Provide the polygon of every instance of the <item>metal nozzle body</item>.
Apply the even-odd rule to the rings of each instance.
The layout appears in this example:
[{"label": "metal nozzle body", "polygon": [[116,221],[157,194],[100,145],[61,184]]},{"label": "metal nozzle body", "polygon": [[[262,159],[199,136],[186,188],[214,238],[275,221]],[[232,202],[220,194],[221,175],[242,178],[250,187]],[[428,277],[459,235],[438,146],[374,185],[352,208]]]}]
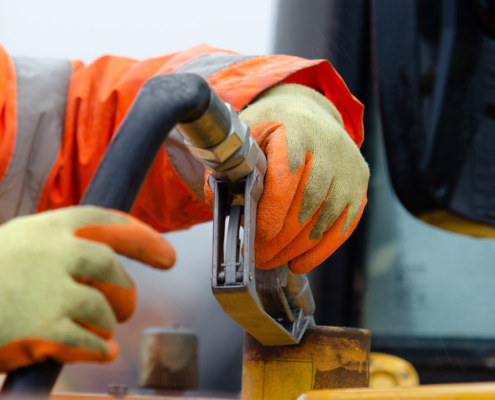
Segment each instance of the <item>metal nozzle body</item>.
[{"label": "metal nozzle body", "polygon": [[204,149],[215,146],[222,142],[228,136],[231,131],[232,125],[232,121],[229,109],[225,105],[212,89],[208,108],[201,117],[192,122],[182,123],[177,124],[176,128],[190,145],[200,149]]},{"label": "metal nozzle body", "polygon": [[266,160],[261,150],[255,141],[251,138],[248,126],[240,120],[237,114],[229,104],[223,102],[212,89],[210,103],[204,114],[195,121],[177,124],[176,129],[183,136],[190,151],[195,158],[199,160],[214,177],[226,181],[235,181],[243,178],[253,171],[256,164],[263,174],[266,170]]}]

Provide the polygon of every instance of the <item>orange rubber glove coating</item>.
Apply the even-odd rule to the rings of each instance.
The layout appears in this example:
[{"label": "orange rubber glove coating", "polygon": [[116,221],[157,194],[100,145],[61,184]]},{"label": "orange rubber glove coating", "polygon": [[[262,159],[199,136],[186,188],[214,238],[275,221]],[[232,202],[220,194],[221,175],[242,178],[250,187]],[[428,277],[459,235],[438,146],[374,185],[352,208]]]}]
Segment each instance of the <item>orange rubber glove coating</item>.
[{"label": "orange rubber glove coating", "polygon": [[[256,101],[240,114],[240,118],[251,127],[251,136],[256,140],[268,160],[263,192],[258,204],[255,244],[257,267],[263,269],[273,268],[287,262],[292,272],[305,273],[326,259],[350,236],[361,217],[366,200],[366,191],[369,175],[368,168],[356,145],[346,133],[342,117],[330,101],[314,90],[301,85],[281,84],[264,92]],[[205,197],[210,205],[213,201],[212,190],[205,184]]]},{"label": "orange rubber glove coating", "polygon": [[365,194],[357,217],[346,232],[342,233],[348,211],[347,207],[330,229],[325,232],[320,240],[310,240],[310,234],[313,229],[323,205],[318,210],[304,225],[299,223],[299,215],[303,199],[303,190],[306,186],[313,161],[313,157],[310,151],[305,151],[305,160],[294,174],[290,173],[287,161],[287,142],[285,129],[282,123],[276,122],[268,122],[251,127],[251,134],[267,157],[268,170],[265,177],[263,193],[258,203],[255,245],[256,266],[261,269],[267,269],[274,268],[287,262],[292,272],[299,273],[305,273],[320,264],[326,259],[351,235],[360,219],[367,201]]},{"label": "orange rubber glove coating", "polygon": [[[101,253],[103,259],[96,257],[102,264],[95,268],[94,261],[90,258],[95,256],[84,251],[72,253],[70,248],[96,250],[96,247],[86,247],[82,241],[96,242],[106,244],[119,254],[126,256],[160,269],[169,269],[175,261],[175,251],[157,232],[145,224],[126,214],[115,210],[105,210],[93,207],[76,207],[55,211],[60,215],[53,218],[51,213],[43,213],[33,217],[22,217],[26,227],[41,230],[65,231],[73,229],[74,239],[63,243],[68,246],[67,255],[65,264],[44,275],[42,270],[36,271],[41,279],[34,287],[28,286],[34,284],[24,282],[20,287],[7,285],[4,289],[9,297],[9,290],[14,290],[12,300],[25,293],[40,290],[45,293],[37,301],[44,301],[46,294],[52,292],[50,296],[56,299],[47,303],[51,307],[57,304],[64,310],[64,303],[72,302],[70,290],[61,291],[57,284],[66,285],[64,276],[72,277],[75,285],[90,286],[102,293],[114,313],[116,321],[122,322],[130,318],[136,306],[136,291],[132,280],[125,273],[117,260],[105,252]],[[13,316],[7,316],[3,328],[4,332],[8,331],[8,323],[18,325],[11,318],[28,321],[32,321],[29,313],[37,312],[35,325],[27,330],[22,323],[16,329],[15,340],[9,340],[0,347],[0,371],[9,371],[51,358],[63,363],[86,361],[109,362],[118,356],[118,344],[109,339],[113,336],[113,329],[104,329],[79,318],[85,315],[98,321],[98,302],[88,306],[94,297],[81,298],[65,311],[49,312],[45,315],[33,305],[32,301],[27,303]],[[32,262],[32,268],[37,268],[36,262],[27,260],[17,252],[10,255],[9,261],[1,260],[4,264],[2,274],[15,266],[5,268],[5,262],[24,264],[27,268]],[[48,249],[41,252],[39,268],[43,268],[45,262],[52,259],[60,264],[60,259]],[[35,221],[33,225],[25,224],[31,219],[46,216],[44,226]],[[116,285],[111,281],[128,282],[123,285]],[[30,249],[25,249],[26,257],[30,257]],[[60,315],[53,321],[48,315]],[[16,218],[4,226],[15,224]],[[87,307],[82,312],[76,307]],[[67,222],[67,216],[72,218],[72,222]],[[95,339],[91,339],[91,334],[96,335]],[[41,330],[35,326],[45,326]]]},{"label": "orange rubber glove coating", "polygon": [[[347,217],[348,207],[329,229],[325,232],[320,240],[310,240],[310,234],[324,205],[320,207],[313,217],[304,224],[299,224],[299,218],[303,197],[303,189],[306,185],[312,165],[313,158],[311,152],[306,151],[305,160],[294,174],[290,173],[287,161],[287,143],[285,129],[281,122],[269,122],[256,125],[251,127],[251,135],[256,141],[267,158],[268,169],[265,176],[263,193],[258,201],[255,243],[255,260],[257,268],[264,269],[272,269],[287,262],[291,272],[302,274],[309,271],[324,261],[352,234],[360,219],[367,201],[365,194],[357,217],[346,231],[342,232]],[[206,202],[212,207],[214,199],[211,189],[206,182],[205,187]]]},{"label": "orange rubber glove coating", "polygon": [[82,348],[77,348],[66,346],[47,340],[33,338],[29,338],[14,341],[0,348],[0,371],[5,372],[13,371],[19,368],[28,366],[33,364],[42,363],[51,358],[61,363],[90,362],[96,362],[105,363],[110,362],[117,358],[119,351],[118,343],[110,340],[106,342],[109,348],[108,354],[96,351],[92,352]]},{"label": "orange rubber glove coating", "polygon": [[129,224],[110,224],[86,226],[77,229],[74,233],[75,236],[92,240],[109,245],[116,253],[146,264],[154,268],[164,270],[171,268],[175,262],[175,252],[171,245],[167,242],[151,227],[132,216],[117,210],[110,210],[113,214],[124,218]]},{"label": "orange rubber glove coating", "polygon": [[[160,236],[158,232],[139,220],[125,213],[115,210],[108,210],[113,214],[126,220],[128,224],[107,224],[86,226],[79,228],[74,232],[74,236],[106,244],[113,249],[116,253],[148,265],[154,268],[164,270],[171,268],[175,262],[175,252],[172,246]],[[110,303],[116,315],[119,322],[124,322],[130,318],[134,311],[136,303],[136,292],[134,287],[130,290],[104,282],[78,278],[78,282],[90,285],[101,291]]]}]

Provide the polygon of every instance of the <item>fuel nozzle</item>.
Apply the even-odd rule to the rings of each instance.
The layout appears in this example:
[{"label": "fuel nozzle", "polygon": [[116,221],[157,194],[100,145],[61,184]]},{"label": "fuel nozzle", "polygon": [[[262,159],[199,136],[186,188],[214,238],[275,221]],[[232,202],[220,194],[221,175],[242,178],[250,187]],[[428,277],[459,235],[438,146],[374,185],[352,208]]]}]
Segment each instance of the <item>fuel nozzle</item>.
[{"label": "fuel nozzle", "polygon": [[264,345],[295,345],[300,341],[307,327],[314,324],[314,300],[306,277],[291,273],[285,265],[269,270],[258,270],[255,264],[255,253],[256,217],[258,202],[263,191],[264,179],[266,171],[266,158],[257,143],[252,139],[248,126],[241,121],[232,106],[225,103],[211,90],[208,106],[200,117],[183,120],[175,126],[186,141],[187,148],[210,172],[208,183],[214,195],[213,218],[213,242],[212,291],[224,311],[235,321]]}]

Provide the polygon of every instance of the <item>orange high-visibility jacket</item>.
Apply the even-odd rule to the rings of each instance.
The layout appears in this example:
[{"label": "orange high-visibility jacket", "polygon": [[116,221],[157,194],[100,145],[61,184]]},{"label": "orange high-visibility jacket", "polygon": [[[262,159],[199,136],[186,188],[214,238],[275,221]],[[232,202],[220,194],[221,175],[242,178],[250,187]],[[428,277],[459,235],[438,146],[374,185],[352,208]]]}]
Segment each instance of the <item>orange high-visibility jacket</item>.
[{"label": "orange high-visibility jacket", "polygon": [[[205,78],[224,101],[230,103],[236,111],[242,110],[262,91],[278,83],[296,83],[308,86],[322,93],[337,107],[343,118],[345,129],[359,147],[363,139],[362,115],[364,107],[350,93],[341,78],[327,61],[321,60],[312,61],[286,55],[266,56],[244,56],[233,52],[204,45],[199,45],[189,49],[157,58],[142,61],[113,56],[104,56],[86,67],[79,61],[20,58],[11,58],[0,45],[0,223],[17,216],[73,205],[79,202],[107,146],[144,82],[152,76],[171,73],[195,73]],[[204,170],[202,165],[189,154],[179,134],[172,131],[159,152],[131,212],[135,216],[161,231],[182,229],[211,219],[212,213],[203,200]]]}]

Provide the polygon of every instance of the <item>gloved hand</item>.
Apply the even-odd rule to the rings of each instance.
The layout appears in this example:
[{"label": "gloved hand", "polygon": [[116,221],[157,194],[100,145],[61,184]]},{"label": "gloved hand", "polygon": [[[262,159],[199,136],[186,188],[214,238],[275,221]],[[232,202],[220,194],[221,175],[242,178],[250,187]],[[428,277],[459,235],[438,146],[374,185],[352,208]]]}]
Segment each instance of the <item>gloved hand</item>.
[{"label": "gloved hand", "polygon": [[[256,266],[262,269],[274,268],[287,262],[292,272],[305,273],[321,263],[337,249],[350,235],[356,227],[366,203],[366,194],[369,175],[368,167],[356,145],[344,129],[341,115],[330,101],[313,89],[298,84],[281,84],[262,93],[253,103],[240,113],[240,119],[250,126],[252,136],[260,146],[267,158],[267,171],[264,183],[264,190],[258,204],[255,244]],[[206,183],[205,190],[207,202],[212,206],[213,198],[210,188]]]},{"label": "gloved hand", "polygon": [[118,345],[110,339],[118,322],[126,321],[134,311],[136,299],[135,287],[116,257],[113,251],[160,269],[169,269],[176,259],[173,249],[155,230],[124,213],[95,207],[79,206],[14,219],[0,227],[0,371],[9,371],[51,358],[63,363],[78,361],[110,361],[118,355]]}]

